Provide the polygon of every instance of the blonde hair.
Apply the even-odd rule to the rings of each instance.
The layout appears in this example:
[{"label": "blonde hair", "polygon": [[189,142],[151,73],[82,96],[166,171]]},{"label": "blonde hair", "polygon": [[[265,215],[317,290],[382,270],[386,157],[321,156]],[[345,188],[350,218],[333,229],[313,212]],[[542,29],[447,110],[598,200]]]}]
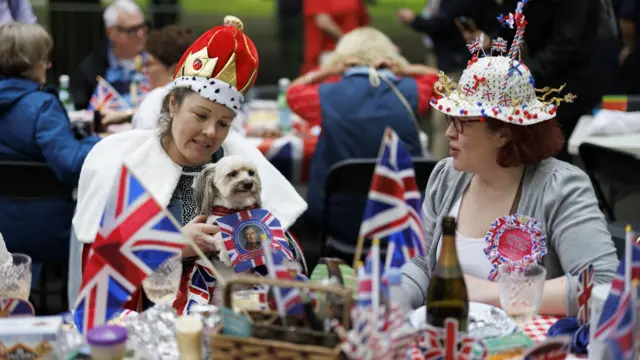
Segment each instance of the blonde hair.
[{"label": "blonde hair", "polygon": [[348,65],[375,66],[385,59],[394,69],[399,70],[409,65],[409,62],[399,53],[397,48],[391,40],[382,32],[372,27],[360,27],[349,32],[340,39],[332,56],[322,67],[332,67],[340,63],[348,62]]},{"label": "blonde hair", "polygon": [[0,75],[16,77],[27,77],[36,80],[34,72],[39,62],[47,62],[49,58],[49,54],[53,47],[53,41],[51,35],[41,26],[37,24],[27,24],[15,22],[0,25]]}]

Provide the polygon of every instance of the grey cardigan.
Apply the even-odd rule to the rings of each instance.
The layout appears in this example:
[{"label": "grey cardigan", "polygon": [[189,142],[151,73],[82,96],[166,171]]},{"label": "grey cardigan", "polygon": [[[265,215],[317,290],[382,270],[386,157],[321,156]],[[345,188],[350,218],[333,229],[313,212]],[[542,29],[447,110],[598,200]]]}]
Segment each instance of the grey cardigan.
[{"label": "grey cardigan", "polygon": [[[547,239],[547,253],[543,260],[548,280],[567,274],[567,315],[572,316],[577,313],[577,281],[578,273],[591,262],[595,269],[594,280],[596,284],[609,283],[617,269],[619,262],[613,242],[603,215],[600,210],[588,176],[580,169],[570,164],[554,159],[546,159],[536,165],[528,166],[525,171],[521,198],[518,205],[518,213],[531,216],[540,222]],[[452,206],[462,195],[473,175],[459,172],[453,168],[451,158],[446,158],[436,165],[428,181],[422,210],[427,242],[426,257],[417,257],[403,267],[403,290],[408,294],[413,309],[424,305],[431,272],[437,262],[436,250],[442,234],[441,223],[442,217],[449,213]]]}]

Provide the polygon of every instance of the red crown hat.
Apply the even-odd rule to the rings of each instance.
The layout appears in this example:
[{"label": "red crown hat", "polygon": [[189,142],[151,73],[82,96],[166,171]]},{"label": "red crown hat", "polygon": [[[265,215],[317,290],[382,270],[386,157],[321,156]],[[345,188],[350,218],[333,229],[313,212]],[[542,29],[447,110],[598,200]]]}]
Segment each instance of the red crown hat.
[{"label": "red crown hat", "polygon": [[237,113],[242,105],[245,95],[255,82],[259,63],[257,51],[252,41],[243,33],[243,23],[236,17],[227,15],[224,19],[224,25],[214,27],[199,37],[186,51],[178,64],[174,77],[174,87],[188,87],[205,98],[223,105]]}]

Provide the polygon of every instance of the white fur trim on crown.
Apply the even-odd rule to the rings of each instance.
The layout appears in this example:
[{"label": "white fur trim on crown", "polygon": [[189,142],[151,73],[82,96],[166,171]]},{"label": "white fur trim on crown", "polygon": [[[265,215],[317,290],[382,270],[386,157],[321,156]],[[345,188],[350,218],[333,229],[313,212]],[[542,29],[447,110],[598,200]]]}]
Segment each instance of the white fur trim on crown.
[{"label": "white fur trim on crown", "polygon": [[[520,61],[501,56],[486,57],[472,60],[471,65],[465,69],[459,81],[457,89],[452,91],[447,95],[439,99],[431,101],[431,106],[447,115],[464,117],[475,116],[489,117],[518,125],[532,125],[555,117],[556,109],[555,104],[546,104],[540,101],[536,97],[533,78],[528,68]],[[443,82],[443,76],[439,80]]]},{"label": "white fur trim on crown", "polygon": [[244,97],[236,88],[229,84],[219,80],[209,78],[193,76],[182,76],[174,80],[174,87],[187,87],[201,96],[209,100],[222,104],[236,113],[238,113],[244,101]]}]

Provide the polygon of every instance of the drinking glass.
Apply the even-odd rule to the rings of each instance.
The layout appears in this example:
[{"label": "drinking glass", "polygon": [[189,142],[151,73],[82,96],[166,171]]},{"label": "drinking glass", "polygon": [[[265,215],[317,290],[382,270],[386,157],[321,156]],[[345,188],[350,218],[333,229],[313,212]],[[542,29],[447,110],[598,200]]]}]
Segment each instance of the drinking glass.
[{"label": "drinking glass", "polygon": [[30,257],[26,254],[12,253],[11,256],[11,260],[5,264],[0,264],[0,298],[15,298],[28,301],[30,293],[32,276],[32,262]]},{"label": "drinking glass", "polygon": [[546,274],[545,268],[537,264],[533,264],[522,270],[514,270],[506,264],[499,267],[499,277],[498,281],[500,301],[502,307],[522,331],[523,326],[537,315],[541,301]]},{"label": "drinking glass", "polygon": [[180,284],[182,273],[182,260],[180,256],[174,256],[163,263],[150,275],[142,283],[143,288],[149,300],[159,305],[166,305],[171,306],[177,294]]}]

